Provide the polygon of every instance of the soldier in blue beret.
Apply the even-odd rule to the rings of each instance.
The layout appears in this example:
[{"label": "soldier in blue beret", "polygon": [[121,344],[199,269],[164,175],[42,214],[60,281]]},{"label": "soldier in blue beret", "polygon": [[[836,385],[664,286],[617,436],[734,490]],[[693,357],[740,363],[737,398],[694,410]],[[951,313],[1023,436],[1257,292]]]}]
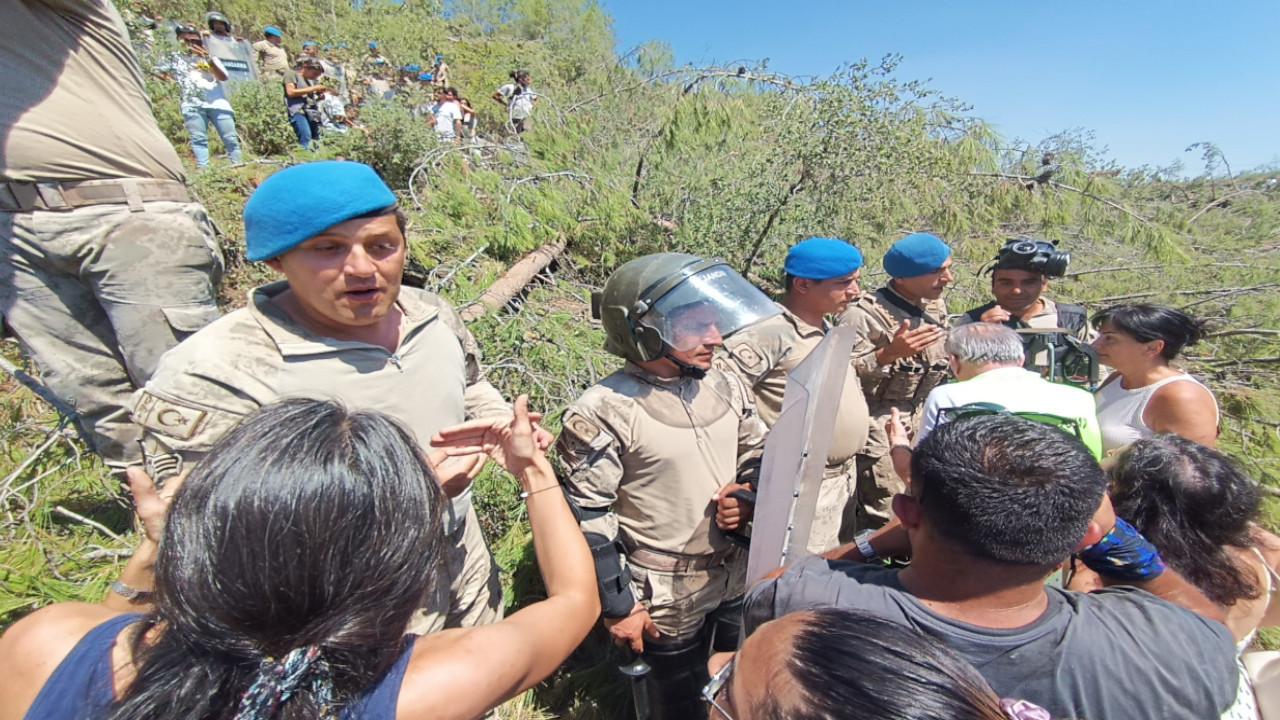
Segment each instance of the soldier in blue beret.
[{"label": "soldier in blue beret", "polygon": [[861,381],[871,419],[868,442],[857,458],[857,506],[854,513],[846,515],[842,536],[847,541],[856,533],[880,528],[891,517],[891,498],[906,489],[903,482],[893,470],[885,424],[896,408],[912,427],[918,427],[919,413],[928,392],[945,380],[950,369],[944,346],[948,313],[941,297],[947,285],[953,281],[951,247],[931,233],[917,232],[895,241],[883,258],[883,267],[891,278],[883,288],[862,295],[842,313],[837,323],[854,325],[859,331],[853,352],[853,364]]},{"label": "soldier in blue beret", "polygon": [[[721,367],[737,372],[753,390],[760,416],[771,428],[780,416],[787,375],[815,349],[831,326],[827,317],[844,311],[859,294],[858,280],[863,260],[860,250],[841,239],[815,237],[799,242],[789,250],[784,263],[785,287],[780,303],[782,313],[740,330],[724,340],[725,353],[716,360]],[[809,551],[819,553],[837,546],[843,515],[854,495],[854,456],[864,448],[868,433],[868,412],[857,374],[849,366],[808,543]]]},{"label": "soldier in blue beret", "polygon": [[[252,289],[247,306],[228,314],[165,354],[150,382],[134,396],[133,418],[143,428],[153,473],[188,468],[243,417],[282,396],[338,399],[349,409],[385,412],[423,441],[441,429],[471,419],[509,416],[512,409],[481,371],[477,344],[452,307],[438,295],[400,284],[406,261],[405,216],[397,207],[395,195],[370,166],[352,162],[324,161],[294,165],[267,178],[250,197],[244,208],[246,256],[283,274],[285,279]],[[490,623],[502,617],[502,600],[497,568],[487,548],[472,505],[469,484],[485,462],[478,454],[448,461],[441,455],[430,458],[452,504],[445,524],[451,545],[445,561],[453,583],[425,602],[411,629],[419,634],[444,627]],[[538,439],[545,448],[553,438],[539,429]]]}]

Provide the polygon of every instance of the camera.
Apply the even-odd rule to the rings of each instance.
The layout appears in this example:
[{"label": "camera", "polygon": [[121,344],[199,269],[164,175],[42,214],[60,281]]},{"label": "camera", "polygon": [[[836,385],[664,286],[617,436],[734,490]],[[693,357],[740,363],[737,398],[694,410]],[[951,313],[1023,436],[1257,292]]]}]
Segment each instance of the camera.
[{"label": "camera", "polygon": [[1070,252],[1057,250],[1055,243],[1025,238],[1016,238],[1005,243],[998,253],[992,270],[1005,269],[1021,270],[1043,274],[1049,277],[1063,277],[1070,262]]}]

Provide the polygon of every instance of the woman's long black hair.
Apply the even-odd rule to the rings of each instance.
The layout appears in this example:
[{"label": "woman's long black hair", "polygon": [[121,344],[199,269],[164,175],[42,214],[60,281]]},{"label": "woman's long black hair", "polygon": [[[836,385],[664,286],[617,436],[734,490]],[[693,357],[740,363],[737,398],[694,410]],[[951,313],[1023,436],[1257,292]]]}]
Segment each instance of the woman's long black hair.
[{"label": "woman's long black hair", "polygon": [[108,716],[113,720],[220,719],[235,716],[246,688],[258,681],[263,664],[301,648],[318,648],[327,687],[323,694],[301,688],[277,708],[259,716],[288,720],[319,717],[329,691],[339,707],[371,684],[397,660],[407,623],[435,582],[442,559],[441,492],[414,439],[391,419],[375,412],[349,412],[336,403],[316,400],[287,400],[264,407],[230,431],[195,468],[173,499],[155,567],[156,607],[143,629],[154,627],[160,634],[153,644],[140,630],[133,643],[138,675]]},{"label": "woman's long black hair", "polygon": [[1251,568],[1237,564],[1225,547],[1252,547],[1251,524],[1259,509],[1260,496],[1257,484],[1222,453],[1172,434],[1164,434],[1136,442],[1120,456],[1111,474],[1113,507],[1117,515],[1131,522],[1158,550],[1165,561],[1218,605],[1229,606],[1241,599],[1256,599],[1261,591]]},{"label": "woman's long black hair", "polygon": [[1005,720],[998,697],[973,666],[937,643],[914,630],[851,609],[821,608],[807,611],[803,626],[792,639],[792,648],[779,675],[789,675],[799,692],[799,702],[788,702],[785,708],[779,698],[797,693],[771,693],[760,715],[771,720],[824,720],[828,718],[875,718],[879,720]]}]

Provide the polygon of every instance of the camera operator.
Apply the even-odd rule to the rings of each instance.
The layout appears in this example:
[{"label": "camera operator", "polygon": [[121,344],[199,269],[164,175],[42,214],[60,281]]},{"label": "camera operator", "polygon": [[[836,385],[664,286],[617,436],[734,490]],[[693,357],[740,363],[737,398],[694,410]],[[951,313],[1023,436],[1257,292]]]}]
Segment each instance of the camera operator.
[{"label": "camera operator", "polygon": [[[1003,324],[1015,330],[1041,329],[1048,330],[1061,329],[1067,332],[1055,336],[1051,342],[1059,358],[1067,352],[1067,340],[1061,335],[1068,334],[1085,345],[1098,335],[1088,321],[1087,311],[1083,307],[1054,301],[1044,296],[1050,278],[1063,277],[1070,262],[1070,252],[1057,250],[1053,243],[1039,240],[1020,238],[1008,241],[1000,250],[991,268],[993,301],[964,313],[955,320],[956,325],[979,321]],[[1027,368],[1043,371],[1047,369],[1046,353],[1038,353]]]}]

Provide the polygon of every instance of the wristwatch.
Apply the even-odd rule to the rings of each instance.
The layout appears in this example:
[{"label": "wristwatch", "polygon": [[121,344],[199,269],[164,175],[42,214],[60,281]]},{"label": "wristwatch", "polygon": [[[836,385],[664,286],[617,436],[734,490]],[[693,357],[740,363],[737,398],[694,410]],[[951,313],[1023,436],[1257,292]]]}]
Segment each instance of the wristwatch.
[{"label": "wristwatch", "polygon": [[870,537],[874,531],[870,530],[866,530],[856,536],[854,541],[859,551],[863,557],[863,562],[868,563],[874,563],[881,559],[869,542]]}]

